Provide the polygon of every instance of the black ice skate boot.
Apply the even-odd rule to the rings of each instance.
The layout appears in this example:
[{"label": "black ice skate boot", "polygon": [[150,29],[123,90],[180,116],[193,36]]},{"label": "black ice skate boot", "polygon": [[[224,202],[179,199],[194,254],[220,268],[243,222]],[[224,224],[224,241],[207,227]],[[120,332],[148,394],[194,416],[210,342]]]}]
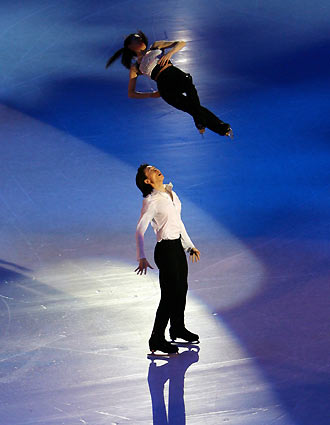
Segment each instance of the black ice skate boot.
[{"label": "black ice skate boot", "polygon": [[231,129],[230,124],[222,122],[220,128],[219,134],[223,136],[226,136],[229,137],[232,141],[234,137],[234,134],[232,128]]},{"label": "black ice skate boot", "polygon": [[197,342],[195,343],[199,342],[199,336],[189,331],[185,328],[180,329],[182,330],[177,330],[170,328],[170,336],[172,340],[173,341],[177,339],[178,338],[185,340],[185,341],[190,343]]},{"label": "black ice skate boot", "polygon": [[196,124],[196,127],[201,135],[202,135],[202,137],[205,132],[205,126],[202,124]]},{"label": "black ice skate boot", "polygon": [[178,352],[178,347],[166,341],[164,337],[159,337],[153,334],[149,340],[149,347],[151,352],[153,353],[156,351],[160,351],[164,353],[171,354],[177,354]]}]

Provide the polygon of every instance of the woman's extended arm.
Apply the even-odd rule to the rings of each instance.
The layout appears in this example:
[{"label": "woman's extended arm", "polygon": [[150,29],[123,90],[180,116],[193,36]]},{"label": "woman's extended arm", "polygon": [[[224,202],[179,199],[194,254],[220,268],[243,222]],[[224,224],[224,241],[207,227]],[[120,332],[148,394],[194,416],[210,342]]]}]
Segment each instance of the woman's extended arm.
[{"label": "woman's extended arm", "polygon": [[138,76],[137,71],[135,66],[133,65],[130,70],[129,76],[128,93],[128,97],[131,98],[143,99],[146,98],[156,98],[160,97],[160,95],[158,91],[155,92],[143,93],[135,91],[137,78]]},{"label": "woman's extended arm", "polygon": [[182,49],[186,44],[186,42],[184,41],[166,41],[160,40],[162,41],[156,41],[152,44],[151,49],[162,49],[175,48],[176,50],[176,52]]}]

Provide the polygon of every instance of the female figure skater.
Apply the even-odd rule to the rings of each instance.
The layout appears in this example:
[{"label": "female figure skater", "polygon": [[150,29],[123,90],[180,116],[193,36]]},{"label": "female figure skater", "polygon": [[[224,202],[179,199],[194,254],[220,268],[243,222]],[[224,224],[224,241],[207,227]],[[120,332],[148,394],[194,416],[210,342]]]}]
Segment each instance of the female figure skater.
[{"label": "female figure skater", "polygon": [[[121,62],[130,71],[129,75],[128,96],[132,98],[154,98],[161,97],[169,104],[180,110],[188,113],[193,117],[195,125],[202,135],[205,131],[205,127],[220,135],[233,138],[233,132],[229,124],[222,121],[206,108],[201,106],[197,91],[193,83],[191,75],[182,71],[173,65],[170,60],[173,55],[184,47],[186,43],[183,41],[155,41],[149,49],[147,49],[148,39],[142,31],[138,31],[137,33],[131,34],[124,39],[124,47],[117,51],[107,62],[106,69],[117,59],[121,56]],[[143,93],[135,91],[137,78],[140,75],[146,75],[157,82],[158,91],[150,93]],[[165,54],[164,49],[171,49]]]}]

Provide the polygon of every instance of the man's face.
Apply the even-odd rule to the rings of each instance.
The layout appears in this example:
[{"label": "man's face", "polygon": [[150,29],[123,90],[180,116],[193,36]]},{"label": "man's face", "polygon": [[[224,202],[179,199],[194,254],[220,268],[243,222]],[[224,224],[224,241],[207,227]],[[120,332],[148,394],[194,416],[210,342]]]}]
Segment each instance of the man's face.
[{"label": "man's face", "polygon": [[153,166],[150,165],[146,167],[144,171],[146,178],[145,182],[146,184],[150,184],[153,187],[163,184],[164,177],[160,170]]}]

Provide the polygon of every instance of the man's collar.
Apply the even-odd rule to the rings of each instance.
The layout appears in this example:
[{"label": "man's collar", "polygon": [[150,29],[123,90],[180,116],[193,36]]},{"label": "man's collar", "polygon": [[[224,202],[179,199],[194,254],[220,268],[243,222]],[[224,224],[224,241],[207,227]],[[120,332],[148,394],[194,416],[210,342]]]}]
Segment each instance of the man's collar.
[{"label": "man's collar", "polygon": [[172,182],[169,183],[164,185],[165,186],[165,190],[170,191],[168,192],[172,192],[173,186]]},{"label": "man's collar", "polygon": [[[170,192],[171,193],[173,188],[173,184],[171,182],[167,184],[164,184],[164,187],[166,192]],[[161,193],[165,193],[156,189],[153,189],[152,194]]]}]

